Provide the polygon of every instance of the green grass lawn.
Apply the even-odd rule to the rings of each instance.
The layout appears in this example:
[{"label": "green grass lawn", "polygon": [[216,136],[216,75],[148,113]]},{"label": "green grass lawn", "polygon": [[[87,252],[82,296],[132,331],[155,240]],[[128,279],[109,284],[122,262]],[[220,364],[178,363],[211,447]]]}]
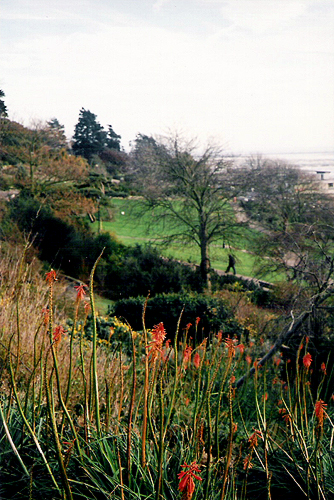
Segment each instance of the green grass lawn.
[{"label": "green grass lawn", "polygon": [[[159,223],[154,221],[154,212],[147,213],[140,218],[136,217],[134,214],[138,201],[134,199],[122,199],[114,198],[112,203],[114,207],[114,220],[110,222],[103,222],[103,230],[112,233],[117,237],[119,241],[127,245],[143,244],[151,242],[156,245],[161,244],[161,238],[163,234],[168,234],[168,228],[164,227],[161,221]],[[254,276],[255,273],[254,266],[256,258],[251,252],[253,247],[252,242],[258,233],[255,231],[247,228],[243,228],[241,233],[236,236],[233,248],[233,253],[236,258],[236,268],[237,274],[241,274],[247,276]],[[194,244],[183,245],[174,243],[166,247],[161,247],[160,250],[163,255],[183,261],[199,264],[200,258],[199,248]],[[228,263],[228,255],[232,250],[223,247],[223,242],[218,242],[210,246],[210,255],[211,265],[214,269],[225,270]],[[98,222],[94,222],[94,229],[97,230],[98,226]]]}]

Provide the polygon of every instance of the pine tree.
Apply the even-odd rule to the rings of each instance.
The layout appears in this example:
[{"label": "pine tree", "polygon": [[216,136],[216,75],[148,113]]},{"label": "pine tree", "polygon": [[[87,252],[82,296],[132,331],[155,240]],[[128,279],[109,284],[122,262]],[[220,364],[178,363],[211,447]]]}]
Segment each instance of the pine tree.
[{"label": "pine tree", "polygon": [[0,119],[2,118],[6,118],[8,115],[7,108],[5,104],[3,99],[1,98],[5,97],[5,95],[4,91],[0,89]]},{"label": "pine tree", "polygon": [[107,145],[107,133],[100,124],[96,121],[96,115],[83,108],[80,111],[78,122],[75,127],[75,132],[73,138],[72,149],[75,155],[81,155],[89,161],[91,161],[93,155],[98,154],[104,150]]},{"label": "pine tree", "polygon": [[110,149],[114,149],[120,151],[120,142],[121,136],[115,133],[111,125],[108,125],[108,129],[107,146]]}]

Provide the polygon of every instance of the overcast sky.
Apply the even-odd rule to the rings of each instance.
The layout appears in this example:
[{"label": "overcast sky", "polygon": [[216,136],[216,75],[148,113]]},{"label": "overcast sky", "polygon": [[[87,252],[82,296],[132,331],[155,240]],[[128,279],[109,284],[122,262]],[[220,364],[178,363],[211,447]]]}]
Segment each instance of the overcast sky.
[{"label": "overcast sky", "polygon": [[137,133],[164,134],[170,129],[181,131],[204,142],[211,138],[233,153],[265,152],[334,151],[334,0],[30,0],[0,0],[0,87],[6,94],[5,102],[11,118],[28,125],[34,120],[48,120],[55,116],[65,127],[67,136],[72,137],[82,106],[96,114],[99,122],[105,127],[110,124],[121,137],[124,149]]}]

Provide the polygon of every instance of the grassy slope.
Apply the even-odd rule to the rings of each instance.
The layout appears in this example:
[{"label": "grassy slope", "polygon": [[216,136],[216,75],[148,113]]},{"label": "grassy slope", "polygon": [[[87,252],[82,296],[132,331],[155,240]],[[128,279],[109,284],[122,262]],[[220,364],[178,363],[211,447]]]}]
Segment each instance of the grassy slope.
[{"label": "grassy slope", "polygon": [[[112,200],[115,208],[115,220],[111,222],[103,222],[103,229],[116,235],[119,240],[125,244],[130,245],[141,244],[149,242],[154,242],[158,244],[164,229],[161,224],[154,224],[154,215],[147,214],[141,220],[134,217],[132,211],[136,201],[131,199],[118,199],[116,198]],[[251,241],[257,234],[253,231],[244,228],[243,235],[236,238],[233,252],[236,257],[236,270],[238,274],[249,276],[254,276],[254,270],[255,256],[245,251],[246,250],[251,251],[252,245]],[[198,264],[200,256],[198,247],[192,244],[184,245],[173,244],[167,248],[161,249],[162,254],[184,261],[189,261]],[[210,252],[211,264],[213,268],[220,270],[225,270],[227,266],[229,249],[224,247],[218,242],[210,247]],[[97,231],[97,222],[93,226]],[[149,224],[150,230],[146,230]]]}]

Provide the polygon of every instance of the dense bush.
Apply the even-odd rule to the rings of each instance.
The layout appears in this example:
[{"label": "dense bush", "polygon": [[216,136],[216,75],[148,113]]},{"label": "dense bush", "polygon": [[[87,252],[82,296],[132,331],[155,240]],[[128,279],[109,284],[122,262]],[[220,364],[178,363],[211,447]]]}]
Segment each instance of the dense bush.
[{"label": "dense bush", "polygon": [[111,255],[121,253],[124,247],[107,233],[96,236],[88,232],[80,231],[61,219],[54,216],[51,209],[47,206],[42,206],[38,201],[31,197],[23,195],[11,201],[7,218],[7,228],[10,221],[15,221],[21,231],[32,240],[33,244],[38,250],[40,259],[48,262],[52,267],[62,270],[65,274],[87,280],[90,271],[101,250],[105,248],[103,257],[107,261]]},{"label": "dense bush", "polygon": [[199,272],[188,266],[171,259],[161,257],[156,249],[151,246],[137,246],[127,248],[123,253],[121,258],[111,259],[106,269],[105,284],[105,288],[104,292],[107,297],[113,300],[131,297],[141,296],[145,296],[150,292],[151,297],[163,293],[179,293],[185,290],[190,290],[198,292],[202,291],[202,283]]},{"label": "dense bush", "polygon": [[261,287],[256,281],[243,279],[234,275],[230,274],[219,275],[213,271],[212,276],[212,282],[214,290],[220,290],[227,287],[235,285],[237,283],[240,290],[252,292],[250,296],[251,301],[256,305],[263,307],[264,306],[269,306],[273,300],[273,295],[272,291],[266,288]]},{"label": "dense bush", "polygon": [[[190,322],[193,325],[189,331],[189,335],[199,340],[213,333],[223,330],[224,335],[237,336],[241,334],[241,329],[228,310],[227,306],[221,299],[197,294],[181,294],[174,293],[170,294],[162,294],[148,299],[145,317],[145,323],[147,328],[151,328],[158,323],[163,322],[169,338],[173,338],[176,331],[178,321],[184,307],[180,323],[180,333],[185,329]],[[110,310],[110,314],[120,317],[125,318],[135,330],[142,330],[142,314],[145,298],[141,297],[118,300]],[[196,318],[200,318],[196,332],[195,326]]]}]

